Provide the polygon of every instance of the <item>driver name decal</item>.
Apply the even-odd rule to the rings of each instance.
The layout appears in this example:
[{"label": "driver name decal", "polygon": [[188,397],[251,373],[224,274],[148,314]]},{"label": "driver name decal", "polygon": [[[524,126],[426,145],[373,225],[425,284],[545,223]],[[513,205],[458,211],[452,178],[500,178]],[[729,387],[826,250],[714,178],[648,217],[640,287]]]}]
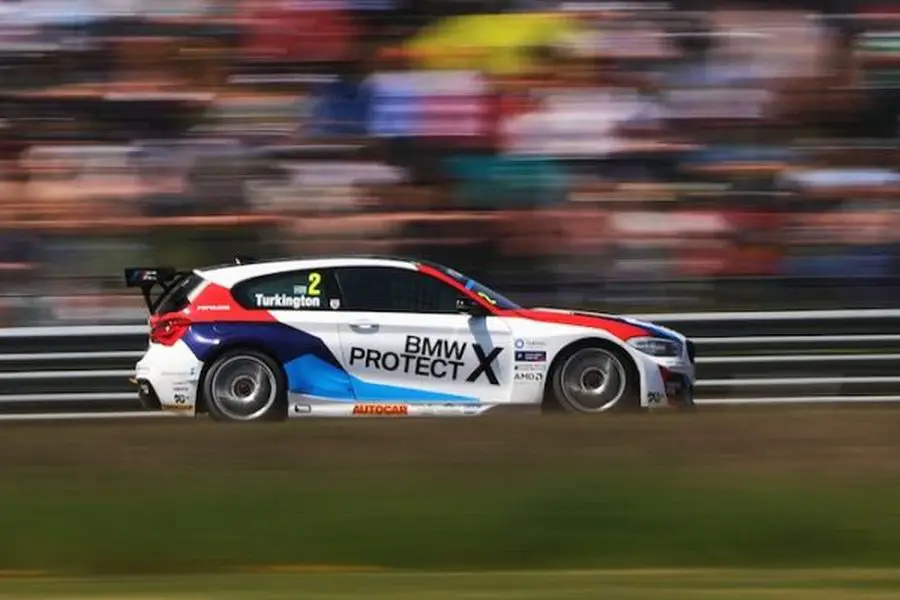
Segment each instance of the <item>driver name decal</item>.
[{"label": "driver name decal", "polygon": [[[409,335],[405,338],[403,352],[397,352],[354,346],[350,348],[349,365],[353,367],[400,373],[422,377],[456,381],[462,378],[467,382],[473,382],[484,376],[493,385],[500,385],[493,364],[504,348],[496,348],[486,351],[480,344],[422,336]],[[474,357],[476,365],[474,369],[464,369],[468,356],[470,365]]]},{"label": "driver name decal", "polygon": [[319,308],[321,305],[321,298],[302,295],[298,296],[292,296],[284,294],[265,295],[267,294],[255,293],[254,298],[257,306],[265,308],[286,308],[290,309],[311,308]]}]

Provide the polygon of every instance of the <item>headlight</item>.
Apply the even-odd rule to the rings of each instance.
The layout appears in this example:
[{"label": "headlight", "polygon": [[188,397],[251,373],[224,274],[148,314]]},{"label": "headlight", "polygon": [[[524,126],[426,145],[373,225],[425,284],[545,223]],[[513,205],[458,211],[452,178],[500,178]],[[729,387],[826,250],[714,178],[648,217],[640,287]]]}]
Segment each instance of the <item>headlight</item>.
[{"label": "headlight", "polygon": [[651,337],[642,337],[628,340],[629,344],[644,353],[656,357],[678,357],[682,355],[682,345],[680,342],[668,339]]}]

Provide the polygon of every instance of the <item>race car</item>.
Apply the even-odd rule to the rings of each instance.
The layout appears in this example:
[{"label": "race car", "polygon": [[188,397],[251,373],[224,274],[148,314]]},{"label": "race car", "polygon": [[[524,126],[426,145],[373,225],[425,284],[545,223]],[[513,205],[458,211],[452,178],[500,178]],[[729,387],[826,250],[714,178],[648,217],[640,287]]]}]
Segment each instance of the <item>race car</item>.
[{"label": "race car", "polygon": [[682,334],[648,322],[607,314],[546,308],[524,308],[481,283],[446,266],[420,260],[386,257],[338,257],[257,261],[237,256],[233,263],[185,271],[165,267],[125,268],[126,286],[140,288],[150,312],[148,349],[136,365],[134,381],[144,407],[190,415],[207,414],[215,420],[246,422],[304,417],[437,416],[476,416],[499,407],[538,406],[545,412],[599,413],[643,410],[664,406],[689,408],[694,405],[695,345]]}]

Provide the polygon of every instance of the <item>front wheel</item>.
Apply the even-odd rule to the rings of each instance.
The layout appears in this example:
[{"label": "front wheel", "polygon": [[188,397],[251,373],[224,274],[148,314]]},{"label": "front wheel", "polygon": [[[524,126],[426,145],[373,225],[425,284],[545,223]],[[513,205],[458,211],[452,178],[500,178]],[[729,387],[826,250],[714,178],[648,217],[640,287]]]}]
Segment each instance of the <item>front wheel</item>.
[{"label": "front wheel", "polygon": [[590,346],[576,349],[564,357],[554,369],[550,377],[552,398],[560,408],[567,412],[590,413],[636,411],[640,409],[640,384],[636,369],[623,351],[597,346]]},{"label": "front wheel", "polygon": [[253,350],[241,349],[224,354],[216,359],[205,376],[203,389],[209,414],[214,420],[248,422],[246,421],[280,420],[286,417],[286,381],[281,369],[269,356]]}]

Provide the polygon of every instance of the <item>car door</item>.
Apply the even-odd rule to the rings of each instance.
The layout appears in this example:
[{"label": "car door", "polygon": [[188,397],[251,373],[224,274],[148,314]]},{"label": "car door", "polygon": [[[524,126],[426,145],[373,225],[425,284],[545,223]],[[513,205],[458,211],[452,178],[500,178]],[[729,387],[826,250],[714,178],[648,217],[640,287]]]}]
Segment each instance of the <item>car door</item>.
[{"label": "car door", "polygon": [[445,283],[412,269],[367,266],[339,268],[334,270],[342,300],[341,311],[343,318],[338,328],[344,363],[350,375],[358,401],[449,402],[503,401],[504,394],[508,395],[508,372],[498,359],[504,348],[497,350],[492,335],[499,336],[498,323],[470,323],[475,318],[457,311],[457,301],[463,294]]},{"label": "car door", "polygon": [[341,316],[338,311],[341,301],[333,275],[328,269],[307,269],[289,271],[257,277],[240,283],[231,291],[237,302],[248,309],[268,311],[283,327],[265,326],[253,341],[269,347],[282,361],[288,381],[288,393],[338,400],[353,400],[354,396],[349,377],[342,368],[338,326]]}]

